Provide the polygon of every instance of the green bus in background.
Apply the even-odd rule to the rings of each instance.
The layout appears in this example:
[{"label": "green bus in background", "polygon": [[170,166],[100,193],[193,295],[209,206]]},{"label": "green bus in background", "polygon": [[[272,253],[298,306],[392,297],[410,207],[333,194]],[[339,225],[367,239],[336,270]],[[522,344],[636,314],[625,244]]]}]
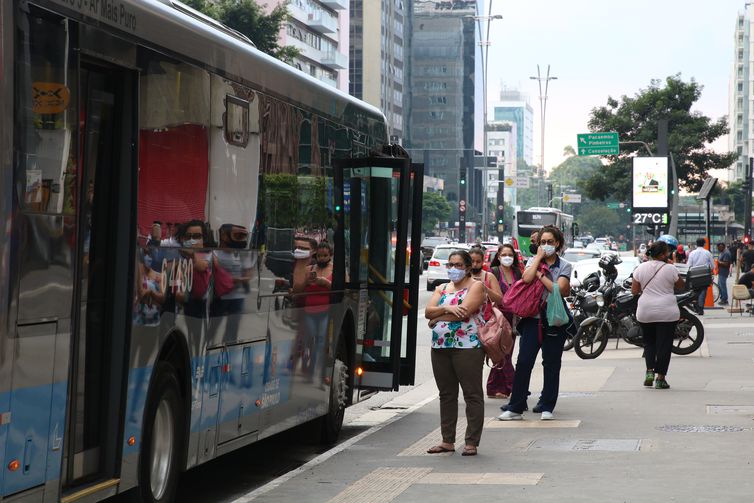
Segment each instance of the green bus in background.
[{"label": "green bus in background", "polygon": [[572,215],[564,213],[559,209],[547,207],[533,207],[525,210],[521,210],[516,213],[516,230],[518,245],[524,255],[530,256],[529,249],[531,234],[546,225],[550,225],[558,227],[563,233],[565,240],[563,248],[564,249],[573,245],[573,236],[579,232],[575,229],[574,219]]}]

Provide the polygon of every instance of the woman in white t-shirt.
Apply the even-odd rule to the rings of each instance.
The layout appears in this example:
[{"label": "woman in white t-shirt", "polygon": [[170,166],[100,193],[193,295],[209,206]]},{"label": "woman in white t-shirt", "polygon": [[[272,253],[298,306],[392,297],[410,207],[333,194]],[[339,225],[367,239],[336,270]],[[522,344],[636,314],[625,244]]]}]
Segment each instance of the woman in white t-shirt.
[{"label": "woman in white t-shirt", "polygon": [[676,267],[668,261],[671,251],[664,241],[656,241],[647,249],[647,255],[653,259],[640,265],[633,272],[632,294],[637,295],[641,293],[638,301],[637,318],[641,325],[645,344],[645,353],[646,370],[644,386],[650,387],[654,384],[655,389],[669,389],[666,376],[670,361],[675,330],[680,314],[674,294],[674,289],[684,287],[684,281],[680,278]]}]

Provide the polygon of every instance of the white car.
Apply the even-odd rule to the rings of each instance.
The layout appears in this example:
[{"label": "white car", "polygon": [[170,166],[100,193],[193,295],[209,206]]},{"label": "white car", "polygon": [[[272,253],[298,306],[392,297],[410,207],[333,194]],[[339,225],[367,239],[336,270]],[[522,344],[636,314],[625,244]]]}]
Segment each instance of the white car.
[{"label": "white car", "polygon": [[469,247],[463,244],[443,244],[435,247],[432,257],[430,258],[426,272],[427,278],[426,283],[428,291],[433,291],[437,285],[449,282],[446,265],[448,258],[452,251],[457,250],[467,250],[468,252]]},{"label": "white car", "polygon": [[601,251],[594,248],[574,248],[567,248],[563,254],[563,258],[569,262],[574,263],[579,262],[585,260],[599,258],[601,255]]}]

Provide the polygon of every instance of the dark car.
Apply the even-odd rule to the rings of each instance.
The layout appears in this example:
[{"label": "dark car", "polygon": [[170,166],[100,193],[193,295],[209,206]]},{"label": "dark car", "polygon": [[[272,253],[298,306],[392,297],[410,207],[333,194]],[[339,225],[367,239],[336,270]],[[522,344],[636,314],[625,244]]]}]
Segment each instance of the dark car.
[{"label": "dark car", "polygon": [[436,246],[442,244],[448,244],[452,242],[449,238],[440,236],[431,236],[425,238],[422,242],[420,247],[422,255],[423,268],[426,269],[429,261],[433,254]]}]

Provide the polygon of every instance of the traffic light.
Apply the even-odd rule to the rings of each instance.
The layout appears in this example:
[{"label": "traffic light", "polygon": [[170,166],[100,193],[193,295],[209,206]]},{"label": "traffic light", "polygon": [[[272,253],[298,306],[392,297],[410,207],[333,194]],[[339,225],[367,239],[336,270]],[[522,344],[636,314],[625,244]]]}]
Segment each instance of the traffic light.
[{"label": "traffic light", "polygon": [[502,217],[498,217],[497,222],[499,224],[503,224],[503,219]]},{"label": "traffic light", "polygon": [[750,236],[746,235],[743,238],[743,243],[746,245],[748,245],[750,241]]}]

